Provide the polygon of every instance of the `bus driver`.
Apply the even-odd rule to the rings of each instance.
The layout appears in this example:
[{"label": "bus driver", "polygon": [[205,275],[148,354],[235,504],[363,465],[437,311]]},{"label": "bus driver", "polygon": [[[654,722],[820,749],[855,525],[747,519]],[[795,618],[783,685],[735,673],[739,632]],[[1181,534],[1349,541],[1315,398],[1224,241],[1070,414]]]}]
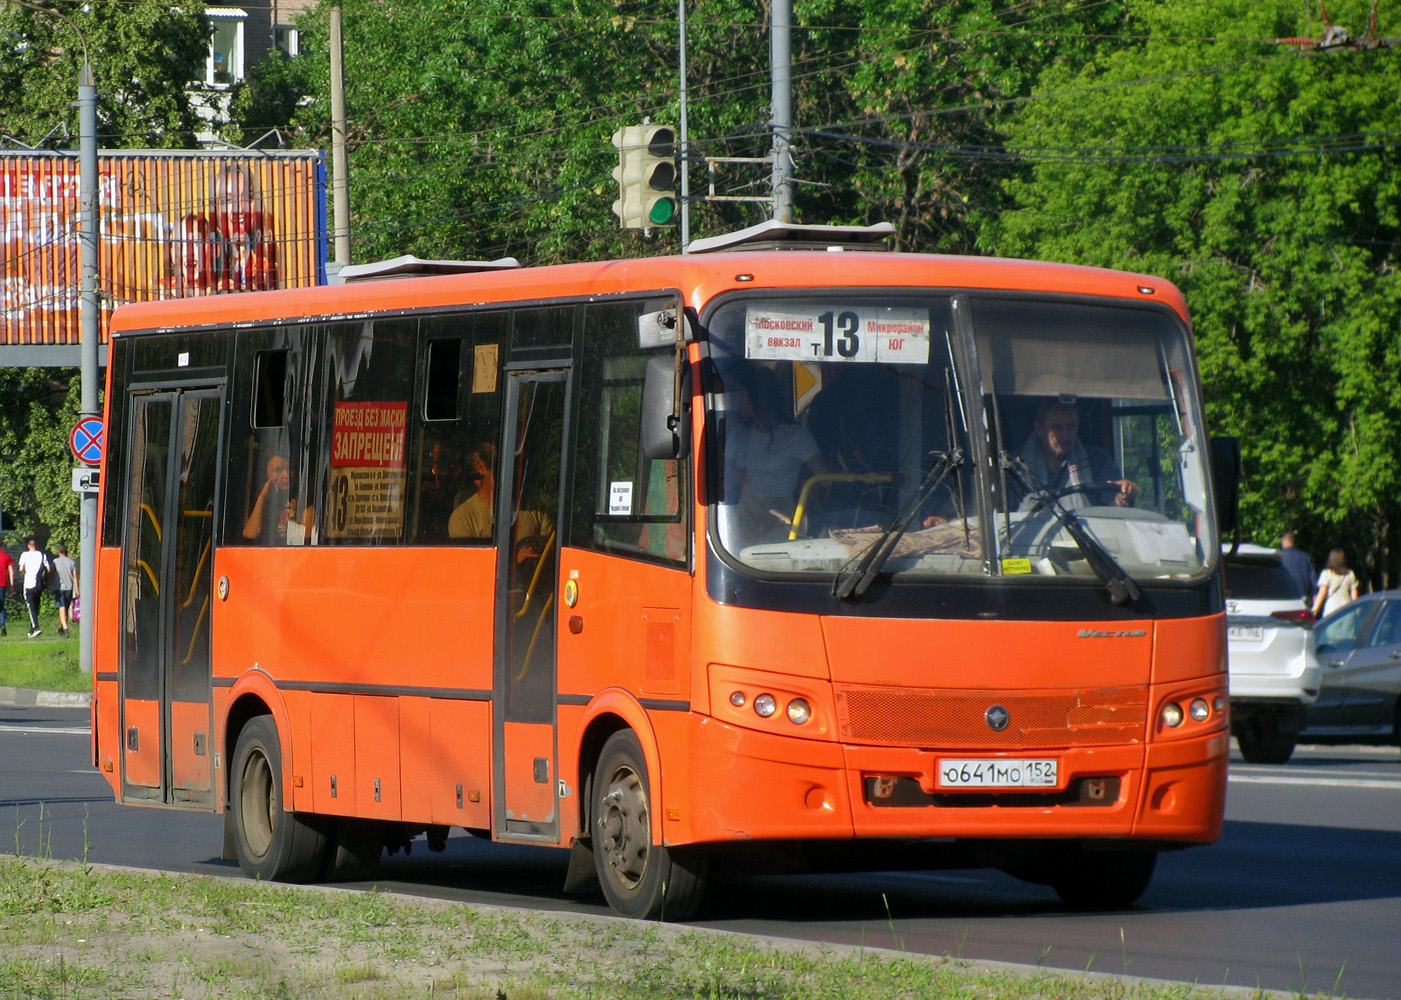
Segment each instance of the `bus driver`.
[{"label": "bus driver", "polygon": [[[1072,490],[1059,498],[1063,506],[1071,508],[1101,505],[1110,485],[1118,488],[1113,494],[1113,506],[1130,506],[1137,492],[1136,484],[1122,477],[1122,473],[1104,449],[1082,443],[1078,438],[1079,414],[1075,404],[1057,399],[1039,402],[1032,431],[1022,448],[1021,457],[1037,480],[1053,493],[1069,487],[1080,486],[1085,490]],[[1028,510],[1040,503],[1037,495],[1029,495],[1022,500],[1021,509]]]}]

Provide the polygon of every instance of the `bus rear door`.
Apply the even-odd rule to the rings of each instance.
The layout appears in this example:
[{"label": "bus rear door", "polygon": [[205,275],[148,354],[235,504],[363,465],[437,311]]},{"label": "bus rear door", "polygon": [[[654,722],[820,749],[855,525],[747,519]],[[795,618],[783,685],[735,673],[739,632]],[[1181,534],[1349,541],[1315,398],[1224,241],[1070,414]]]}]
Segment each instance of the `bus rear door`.
[{"label": "bus rear door", "polygon": [[557,842],[559,835],[556,783],[556,604],[563,449],[568,381],[567,369],[507,373],[506,418],[496,509],[502,513],[495,524],[498,561],[494,744],[496,749],[494,770],[497,835],[507,839]]},{"label": "bus rear door", "polygon": [[128,401],[132,439],[126,485],[110,492],[111,501],[123,504],[121,637],[122,791],[124,799],[205,806],[212,804],[210,615],[222,386],[184,390],[132,392]]}]

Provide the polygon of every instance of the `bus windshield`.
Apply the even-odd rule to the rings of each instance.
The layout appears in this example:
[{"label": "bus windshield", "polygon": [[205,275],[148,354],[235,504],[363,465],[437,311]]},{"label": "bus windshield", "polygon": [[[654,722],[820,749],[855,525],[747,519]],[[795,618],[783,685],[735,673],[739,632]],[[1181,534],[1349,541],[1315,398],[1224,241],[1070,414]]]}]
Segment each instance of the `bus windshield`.
[{"label": "bus windshield", "polygon": [[710,399],[712,463],[719,476],[712,535],[719,548],[749,573],[833,575],[835,592],[850,591],[853,566],[889,574],[896,582],[970,573],[1018,579],[1182,580],[1202,575],[1216,556],[1215,528],[1207,499],[1204,441],[1186,328],[1167,310],[1077,300],[981,295],[898,295],[857,291],[727,300],[709,316],[707,327],[718,382]]}]

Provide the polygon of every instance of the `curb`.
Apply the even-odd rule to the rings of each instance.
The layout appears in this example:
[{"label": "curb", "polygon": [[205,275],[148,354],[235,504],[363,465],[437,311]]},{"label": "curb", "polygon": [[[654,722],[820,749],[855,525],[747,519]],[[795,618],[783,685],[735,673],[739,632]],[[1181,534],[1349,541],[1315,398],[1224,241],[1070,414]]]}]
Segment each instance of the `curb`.
[{"label": "curb", "polygon": [[88,708],[91,702],[92,694],[80,692],[57,692],[8,687],[0,687],[0,706],[9,707]]}]

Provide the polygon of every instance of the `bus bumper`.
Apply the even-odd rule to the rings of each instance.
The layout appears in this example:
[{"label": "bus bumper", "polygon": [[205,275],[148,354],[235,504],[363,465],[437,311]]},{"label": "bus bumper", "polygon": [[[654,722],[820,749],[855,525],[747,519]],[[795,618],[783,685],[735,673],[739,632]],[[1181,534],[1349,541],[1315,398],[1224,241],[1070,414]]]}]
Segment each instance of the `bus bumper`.
[{"label": "bus bumper", "polygon": [[[690,841],[703,842],[857,838],[1114,838],[1185,844],[1214,842],[1221,832],[1229,737],[1225,729],[1202,737],[1149,744],[1032,752],[1017,755],[860,746],[790,738],[751,731],[700,715],[691,722]],[[936,778],[940,761],[994,758],[1056,760],[1058,777],[1054,789],[943,789]]]}]

